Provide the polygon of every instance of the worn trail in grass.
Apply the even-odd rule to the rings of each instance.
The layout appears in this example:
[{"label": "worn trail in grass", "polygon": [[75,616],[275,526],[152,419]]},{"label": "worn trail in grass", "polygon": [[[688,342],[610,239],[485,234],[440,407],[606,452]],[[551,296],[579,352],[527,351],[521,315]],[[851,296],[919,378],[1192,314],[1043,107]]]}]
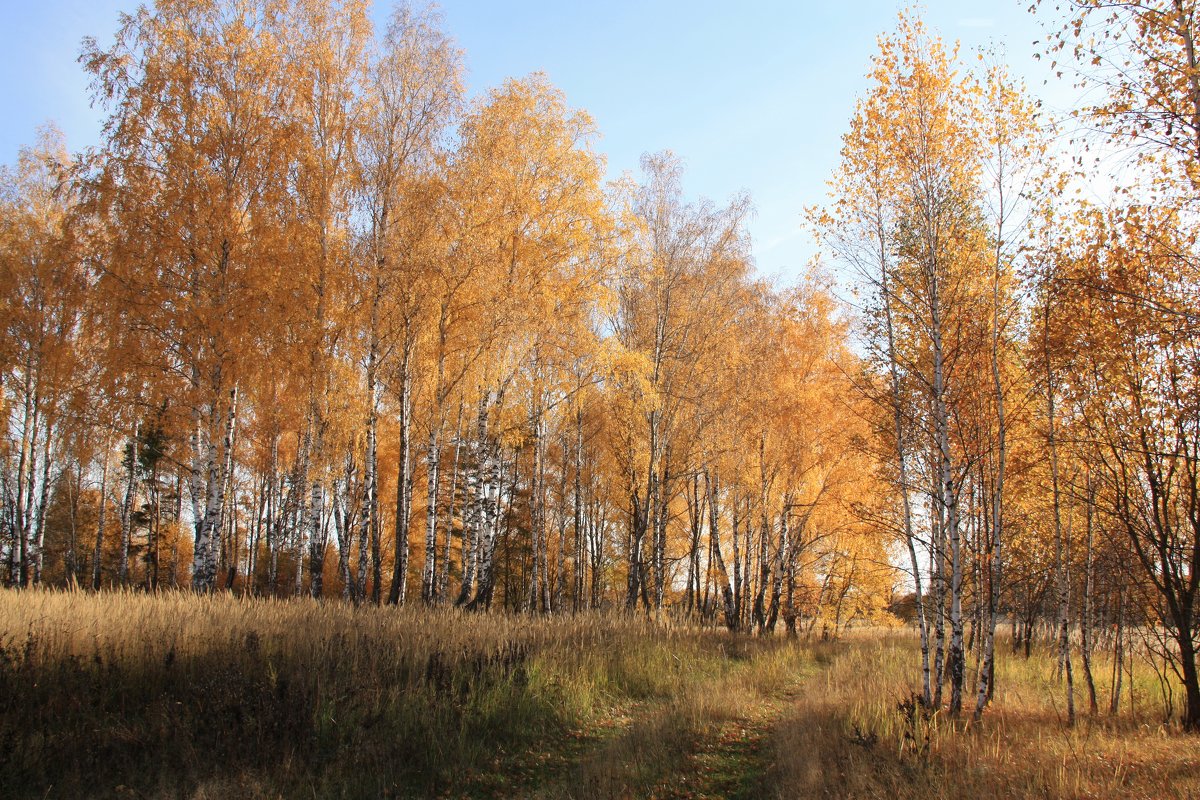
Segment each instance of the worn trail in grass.
[{"label": "worn trail in grass", "polygon": [[798,684],[775,698],[771,698],[745,717],[722,724],[713,734],[703,739],[685,763],[683,769],[662,787],[661,797],[676,800],[705,800],[712,799],[747,800],[769,796],[768,782],[775,766],[772,738],[781,718],[803,688]]},{"label": "worn trail in grass", "polygon": [[787,715],[807,682],[819,669],[807,650],[783,642],[766,646],[761,641],[735,646],[728,660],[696,680],[696,670],[686,665],[669,693],[616,706],[546,750],[531,750],[506,777],[509,793],[546,798],[610,798],[645,797],[699,800],[706,798],[757,798],[767,794],[767,782],[774,769],[774,728]]},{"label": "worn trail in grass", "polygon": [[[1200,798],[1200,740],[1162,722],[1144,700],[1142,709],[1115,717],[1083,718],[1071,729],[1055,714],[1064,688],[1052,679],[1053,657],[1025,659],[1001,653],[997,699],[981,724],[940,714],[913,716],[904,703],[911,695],[915,648],[910,634],[865,631],[833,643],[751,644],[715,669],[686,663],[681,674],[694,680],[622,708],[601,726],[581,728],[581,747],[569,753],[558,747],[556,767],[511,796],[555,798],[654,798],[680,800],[814,797],[943,800],[965,796],[1096,798]],[[1139,696],[1146,697],[1152,687],[1139,685]]]}]

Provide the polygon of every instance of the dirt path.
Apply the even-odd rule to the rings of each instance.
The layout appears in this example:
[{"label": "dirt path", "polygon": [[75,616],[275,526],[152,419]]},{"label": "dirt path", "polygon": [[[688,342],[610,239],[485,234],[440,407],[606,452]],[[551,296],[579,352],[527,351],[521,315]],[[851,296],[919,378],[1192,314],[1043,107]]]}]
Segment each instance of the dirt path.
[{"label": "dirt path", "polygon": [[752,714],[725,722],[712,734],[701,739],[689,757],[684,768],[662,787],[660,797],[675,800],[755,800],[769,795],[769,781],[774,762],[772,738],[775,727],[803,690],[798,681],[756,707]]},{"label": "dirt path", "polygon": [[761,721],[747,719],[728,723],[720,728],[713,737],[702,742],[688,760],[687,766],[656,793],[660,797],[675,800],[704,800],[722,798],[759,798],[764,796],[764,785],[770,765],[769,746],[769,728],[760,725]]},{"label": "dirt path", "polygon": [[773,765],[772,735],[775,727],[794,705],[806,676],[801,676],[745,707],[748,713],[736,715],[716,714],[710,719],[694,718],[690,710],[671,700],[633,704],[608,715],[600,724],[566,735],[552,751],[527,753],[502,782],[494,783],[475,796],[557,798],[658,798],[662,800],[703,800],[763,798],[769,794],[768,783]]}]

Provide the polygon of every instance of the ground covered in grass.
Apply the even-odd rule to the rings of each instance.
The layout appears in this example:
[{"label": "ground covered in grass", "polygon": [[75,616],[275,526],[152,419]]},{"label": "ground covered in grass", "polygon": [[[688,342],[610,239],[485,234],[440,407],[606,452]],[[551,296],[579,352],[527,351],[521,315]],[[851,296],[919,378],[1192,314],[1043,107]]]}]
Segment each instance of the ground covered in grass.
[{"label": "ground covered in grass", "polygon": [[550,619],[215,597],[0,592],[0,797],[373,798],[383,797],[704,798],[815,797],[1186,797],[1200,795],[1200,741],[1161,723],[1161,713],[1148,701],[1116,718],[1087,718],[1069,731],[1058,716],[1062,691],[1045,659],[1004,658],[995,707],[981,725],[901,711],[915,673],[915,641],[905,632],[855,632],[836,643],[757,639],[636,619],[587,616]]},{"label": "ground covered in grass", "polygon": [[[916,639],[905,633],[856,632],[819,653],[828,662],[771,729],[771,796],[909,799],[977,797],[1040,798],[1200,798],[1200,736],[1183,734],[1176,725],[1164,723],[1157,679],[1148,665],[1135,668],[1135,705],[1116,716],[1089,716],[1083,696],[1075,698],[1082,710],[1073,729],[1064,725],[1064,685],[1053,679],[1055,664],[1051,644],[1029,659],[999,649],[996,698],[981,723],[916,712],[905,702],[915,685]],[[1107,659],[1097,658],[1098,673],[1107,674]],[[1097,687],[1107,693],[1107,682]]]}]

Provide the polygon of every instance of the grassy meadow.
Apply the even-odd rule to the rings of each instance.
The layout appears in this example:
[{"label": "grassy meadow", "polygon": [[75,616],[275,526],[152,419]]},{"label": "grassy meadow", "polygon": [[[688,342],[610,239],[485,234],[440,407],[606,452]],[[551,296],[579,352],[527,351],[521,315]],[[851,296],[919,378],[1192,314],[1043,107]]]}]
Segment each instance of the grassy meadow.
[{"label": "grassy meadow", "polygon": [[[1200,740],[1162,724],[1161,692],[1150,667],[1134,668],[1134,709],[1090,719],[1081,696],[1079,725],[1067,730],[1052,658],[1011,656],[1002,642],[996,702],[980,726],[903,709],[915,676],[915,639],[906,631],[857,630],[833,643],[755,638],[613,616],[527,617],[214,596],[2,591],[0,595],[0,797],[361,798],[398,797],[690,798],[751,797],[1186,797],[1200,795]],[[1101,659],[1096,668],[1104,692],[1111,669]]]}]

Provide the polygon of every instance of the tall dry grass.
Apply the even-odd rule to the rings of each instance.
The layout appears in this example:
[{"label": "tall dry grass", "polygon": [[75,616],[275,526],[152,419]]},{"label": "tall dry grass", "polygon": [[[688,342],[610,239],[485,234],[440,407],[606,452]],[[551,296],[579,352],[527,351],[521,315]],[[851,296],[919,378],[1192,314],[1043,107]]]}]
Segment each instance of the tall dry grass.
[{"label": "tall dry grass", "polygon": [[659,627],[639,618],[586,616],[559,618],[466,614],[450,610],[378,608],[298,600],[241,599],[227,595],[31,592],[0,591],[0,797],[220,797],[629,796],[651,791],[671,776],[704,733],[796,673],[797,648],[735,639],[720,633]]},{"label": "tall dry grass", "polygon": [[[1115,716],[1090,716],[1076,665],[1077,725],[1066,726],[1064,685],[1055,678],[1055,657],[1050,646],[1026,660],[998,644],[998,679],[995,700],[981,723],[972,724],[969,711],[961,720],[948,719],[943,711],[929,716],[911,703],[916,659],[916,638],[907,632],[858,632],[814,655],[826,665],[773,733],[775,796],[916,799],[976,797],[1035,798],[1188,798],[1200,796],[1200,739],[1164,722],[1158,677],[1144,664],[1134,672],[1136,706]],[[1099,653],[1094,666],[1100,695],[1107,697],[1112,664]]]},{"label": "tall dry grass", "polygon": [[[0,798],[81,797],[291,798],[476,797],[602,798],[835,797],[921,798],[990,797],[1164,798],[1200,796],[1200,740],[1163,723],[1159,679],[1147,665],[1138,666],[1133,683],[1136,705],[1115,717],[1088,717],[1081,692],[1079,724],[1067,729],[1050,647],[1028,660],[1001,647],[997,696],[981,725],[924,713],[910,701],[916,665],[916,639],[905,631],[852,631],[838,642],[800,642],[742,637],[618,616],[531,617],[215,596],[0,591]],[[1112,664],[1098,656],[1095,670],[1105,697]]]}]

